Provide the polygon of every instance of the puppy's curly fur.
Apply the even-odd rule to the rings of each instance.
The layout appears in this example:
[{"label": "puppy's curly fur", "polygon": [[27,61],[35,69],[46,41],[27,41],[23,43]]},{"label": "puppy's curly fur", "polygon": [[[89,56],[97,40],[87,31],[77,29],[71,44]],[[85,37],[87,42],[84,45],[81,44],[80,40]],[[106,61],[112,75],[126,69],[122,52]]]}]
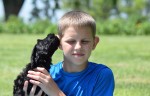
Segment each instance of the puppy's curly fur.
[{"label": "puppy's curly fur", "polygon": [[[28,64],[26,66],[23,70],[17,77],[14,81],[13,94],[13,96],[25,96],[25,92],[23,90],[24,82],[30,79],[27,76],[28,71],[31,70],[35,69],[37,67],[44,67],[49,73],[50,66],[52,63],[52,62],[51,58],[53,54],[57,49],[59,45],[60,42],[58,38],[53,34],[48,34],[47,37],[42,40],[37,39],[37,44],[34,46],[31,57],[31,62]],[[28,86],[27,93],[29,94],[30,91],[33,85],[34,84],[29,83]],[[36,90],[35,94],[37,94],[39,92],[40,88],[41,87],[37,87]],[[44,92],[43,95],[45,94],[46,95]]]}]

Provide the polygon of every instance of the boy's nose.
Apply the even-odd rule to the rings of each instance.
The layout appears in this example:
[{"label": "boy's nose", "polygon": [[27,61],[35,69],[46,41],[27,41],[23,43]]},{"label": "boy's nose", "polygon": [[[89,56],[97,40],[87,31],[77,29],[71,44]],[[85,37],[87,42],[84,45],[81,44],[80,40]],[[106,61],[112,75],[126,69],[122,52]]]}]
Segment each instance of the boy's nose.
[{"label": "boy's nose", "polygon": [[78,42],[75,44],[75,49],[78,50],[76,49],[81,49],[81,44],[82,43]]}]

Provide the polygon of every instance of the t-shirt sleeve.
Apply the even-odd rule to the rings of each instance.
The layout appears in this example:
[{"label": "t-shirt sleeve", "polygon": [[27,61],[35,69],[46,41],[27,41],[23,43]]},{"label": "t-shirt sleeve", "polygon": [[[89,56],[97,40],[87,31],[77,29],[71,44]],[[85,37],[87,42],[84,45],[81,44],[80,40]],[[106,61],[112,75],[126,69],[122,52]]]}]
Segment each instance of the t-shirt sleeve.
[{"label": "t-shirt sleeve", "polygon": [[106,68],[105,68],[101,70],[98,75],[97,78],[93,92],[93,95],[91,96],[113,96],[114,88],[115,85],[113,73],[111,70],[112,69]]}]

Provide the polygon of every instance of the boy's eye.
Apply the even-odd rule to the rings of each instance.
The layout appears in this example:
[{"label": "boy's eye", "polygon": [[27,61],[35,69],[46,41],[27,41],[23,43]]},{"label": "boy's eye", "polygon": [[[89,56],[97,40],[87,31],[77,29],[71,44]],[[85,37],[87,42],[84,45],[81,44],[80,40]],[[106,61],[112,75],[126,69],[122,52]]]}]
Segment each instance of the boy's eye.
[{"label": "boy's eye", "polygon": [[[67,40],[69,41],[65,41],[70,44],[75,44],[77,42],[74,40]],[[81,40],[80,43],[82,44],[86,44],[90,42],[91,41],[85,40]]]},{"label": "boy's eye", "polygon": [[90,42],[88,41],[81,41],[83,45],[84,44],[86,44]]},{"label": "boy's eye", "polygon": [[68,42],[66,43],[73,44],[76,42],[74,40],[70,41],[66,41]]}]

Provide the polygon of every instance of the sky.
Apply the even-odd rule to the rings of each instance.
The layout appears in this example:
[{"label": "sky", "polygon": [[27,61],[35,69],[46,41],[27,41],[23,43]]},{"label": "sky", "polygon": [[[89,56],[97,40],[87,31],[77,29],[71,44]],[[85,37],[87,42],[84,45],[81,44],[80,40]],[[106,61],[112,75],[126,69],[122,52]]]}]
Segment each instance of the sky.
[{"label": "sky", "polygon": [[0,0],[0,17],[1,19],[4,15],[3,6],[2,0]]},{"label": "sky", "polygon": [[[30,14],[33,7],[32,6],[32,0],[25,0],[25,1],[23,5],[19,14],[19,17],[24,18],[22,19],[26,22],[28,22],[28,19],[32,16]],[[4,17],[4,11],[3,4],[2,0],[0,0],[0,19]],[[56,18],[60,19],[59,18],[65,13],[59,10],[56,12]],[[43,4],[39,1],[37,4],[39,8],[42,8],[43,6]],[[51,6],[55,5],[53,3],[53,2],[51,2]],[[54,19],[52,22],[56,22]]]}]

